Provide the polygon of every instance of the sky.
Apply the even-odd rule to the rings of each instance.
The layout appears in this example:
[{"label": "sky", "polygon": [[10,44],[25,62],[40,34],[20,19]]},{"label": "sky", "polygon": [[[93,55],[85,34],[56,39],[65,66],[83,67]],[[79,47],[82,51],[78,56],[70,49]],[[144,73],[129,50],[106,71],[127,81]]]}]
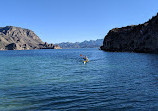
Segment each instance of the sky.
[{"label": "sky", "polygon": [[126,26],[129,25],[135,25],[143,23],[147,21],[158,13],[158,0],[0,0],[1,7],[0,18],[0,27],[11,26],[15,26],[24,28],[32,30],[45,42],[51,43],[70,42],[80,42],[86,40],[90,40],[103,39],[108,32],[113,28]]}]

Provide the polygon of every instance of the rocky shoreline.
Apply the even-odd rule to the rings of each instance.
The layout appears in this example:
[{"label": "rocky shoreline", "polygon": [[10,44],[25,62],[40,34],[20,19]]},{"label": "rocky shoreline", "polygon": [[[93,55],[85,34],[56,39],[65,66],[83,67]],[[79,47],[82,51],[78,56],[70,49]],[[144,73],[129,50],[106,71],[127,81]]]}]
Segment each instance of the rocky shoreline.
[{"label": "rocky shoreline", "polygon": [[115,28],[109,31],[107,35],[105,37],[103,42],[103,46],[100,47],[101,49],[102,50],[114,52],[135,52],[152,53],[158,53],[158,14],[155,16],[147,22],[146,22],[143,24],[136,25],[119,28]]}]

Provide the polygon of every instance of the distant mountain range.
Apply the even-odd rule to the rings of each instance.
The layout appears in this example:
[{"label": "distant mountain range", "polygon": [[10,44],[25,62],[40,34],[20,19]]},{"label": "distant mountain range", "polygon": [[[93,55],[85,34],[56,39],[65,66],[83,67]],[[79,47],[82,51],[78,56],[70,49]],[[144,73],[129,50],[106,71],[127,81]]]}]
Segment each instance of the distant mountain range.
[{"label": "distant mountain range", "polygon": [[58,43],[59,46],[64,49],[77,48],[99,48],[103,43],[103,39],[98,39],[96,40],[92,40],[88,41],[86,40],[82,42],[74,42],[76,43],[66,42]]},{"label": "distant mountain range", "polygon": [[49,44],[46,42],[44,42],[32,31],[31,30],[18,27],[11,26],[7,26],[5,27],[0,27],[0,50],[23,50],[40,49],[60,49],[60,47],[65,49],[76,48],[99,48],[103,43],[103,39],[91,40],[90,41],[76,42],[75,43],[65,42],[57,44]]}]

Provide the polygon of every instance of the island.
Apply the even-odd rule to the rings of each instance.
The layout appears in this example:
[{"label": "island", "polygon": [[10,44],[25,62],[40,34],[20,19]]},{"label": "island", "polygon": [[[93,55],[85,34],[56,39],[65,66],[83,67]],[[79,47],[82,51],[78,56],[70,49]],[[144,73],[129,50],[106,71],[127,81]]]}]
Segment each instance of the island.
[{"label": "island", "polygon": [[24,50],[41,49],[61,49],[59,45],[48,44],[47,42],[44,42],[31,30],[18,27],[11,26],[7,26],[5,27],[0,27],[0,50]]}]

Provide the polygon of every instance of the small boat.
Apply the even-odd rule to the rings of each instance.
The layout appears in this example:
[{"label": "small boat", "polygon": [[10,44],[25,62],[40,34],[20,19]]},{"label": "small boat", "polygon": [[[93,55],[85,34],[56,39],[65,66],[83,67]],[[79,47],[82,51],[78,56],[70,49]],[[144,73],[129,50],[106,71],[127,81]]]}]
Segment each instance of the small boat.
[{"label": "small boat", "polygon": [[85,64],[89,61],[83,61],[84,65]]}]

